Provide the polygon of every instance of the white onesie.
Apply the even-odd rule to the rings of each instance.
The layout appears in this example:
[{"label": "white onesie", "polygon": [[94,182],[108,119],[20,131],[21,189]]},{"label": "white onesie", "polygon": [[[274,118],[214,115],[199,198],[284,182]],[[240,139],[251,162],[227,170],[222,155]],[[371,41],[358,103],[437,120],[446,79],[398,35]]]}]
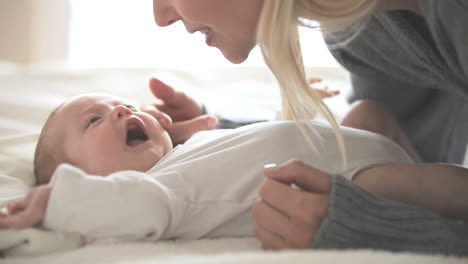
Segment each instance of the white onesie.
[{"label": "white onesie", "polygon": [[106,177],[88,175],[80,170],[69,165],[60,165],[53,175],[53,187],[43,224],[47,228],[60,231],[79,232],[88,238],[118,238],[134,240],[184,239],[227,236],[236,237],[253,235],[253,220],[251,214],[251,206],[258,197],[258,191],[265,177],[262,172],[263,165],[273,163],[280,164],[295,158],[331,174],[340,174],[350,179],[360,170],[380,164],[401,163],[411,163],[409,156],[391,140],[379,135],[358,130],[343,128],[342,132],[344,137],[348,158],[346,170],[342,170],[341,154],[333,131],[329,125],[311,121],[306,130],[314,129],[321,138],[311,133],[313,142],[320,155],[315,155],[293,121],[276,121],[255,124],[235,129],[206,131],[196,134],[184,144],[176,147],[147,172],[125,171],[114,173]]}]

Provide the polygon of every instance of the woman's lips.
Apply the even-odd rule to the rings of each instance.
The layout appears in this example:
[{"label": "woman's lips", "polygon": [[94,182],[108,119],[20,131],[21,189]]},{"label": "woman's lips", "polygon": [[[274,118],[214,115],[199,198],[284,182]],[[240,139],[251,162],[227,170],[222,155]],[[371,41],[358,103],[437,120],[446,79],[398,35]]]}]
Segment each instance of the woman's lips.
[{"label": "woman's lips", "polygon": [[205,35],[205,40],[207,45],[211,47],[213,46],[213,33],[210,29]]}]

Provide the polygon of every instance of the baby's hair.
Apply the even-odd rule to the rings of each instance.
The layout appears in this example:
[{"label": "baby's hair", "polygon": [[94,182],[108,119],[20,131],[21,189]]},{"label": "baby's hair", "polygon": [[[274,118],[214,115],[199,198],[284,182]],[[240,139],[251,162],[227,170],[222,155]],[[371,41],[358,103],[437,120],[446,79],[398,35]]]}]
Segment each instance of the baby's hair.
[{"label": "baby's hair", "polygon": [[62,107],[66,103],[62,103],[51,112],[44,124],[41,131],[35,150],[33,163],[34,169],[34,174],[36,181],[36,185],[44,184],[48,183],[53,173],[56,168],[61,162],[55,153],[51,152],[51,147],[49,144],[45,144],[44,139],[46,138],[51,120]]}]

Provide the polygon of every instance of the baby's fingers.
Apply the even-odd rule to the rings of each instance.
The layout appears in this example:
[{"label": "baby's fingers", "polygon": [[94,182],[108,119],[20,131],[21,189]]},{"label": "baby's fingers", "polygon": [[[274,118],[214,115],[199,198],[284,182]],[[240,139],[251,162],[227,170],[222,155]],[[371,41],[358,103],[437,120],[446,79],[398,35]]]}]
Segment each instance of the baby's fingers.
[{"label": "baby's fingers", "polygon": [[4,215],[0,215],[0,228],[21,229],[34,226],[36,224],[42,219],[40,217],[39,220],[36,214],[29,214],[24,212],[26,211],[22,211],[22,212],[15,214]]},{"label": "baby's fingers", "polygon": [[13,217],[12,215],[7,214],[3,212],[0,215],[0,229],[3,228],[16,228],[17,224],[17,217]]},{"label": "baby's fingers", "polygon": [[7,216],[8,214],[8,208],[7,210],[6,206],[0,206],[0,218],[3,217]]},{"label": "baby's fingers", "polygon": [[2,210],[1,212],[0,210],[0,229],[5,228],[9,228],[9,219],[8,221],[9,216]]},{"label": "baby's fingers", "polygon": [[26,203],[24,199],[19,199],[21,200],[14,201],[9,203],[5,206],[8,212],[8,214],[14,214],[25,209],[26,205]]}]

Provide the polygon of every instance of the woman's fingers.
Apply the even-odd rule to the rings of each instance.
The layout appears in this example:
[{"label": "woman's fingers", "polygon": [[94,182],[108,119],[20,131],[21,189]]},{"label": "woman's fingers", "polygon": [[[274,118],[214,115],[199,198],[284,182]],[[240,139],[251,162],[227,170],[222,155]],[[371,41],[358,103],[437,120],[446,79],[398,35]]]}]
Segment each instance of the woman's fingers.
[{"label": "woman's fingers", "polygon": [[258,200],[258,201],[254,203],[252,212],[256,220],[256,224],[254,226],[254,231],[257,237],[262,243],[262,247],[265,249],[283,249],[288,248],[286,241],[280,233],[275,233],[275,230],[286,230],[288,227],[289,218],[275,209],[269,206],[262,200]]},{"label": "woman's fingers", "polygon": [[[259,192],[260,199],[254,205],[252,212],[255,219],[255,232],[258,239],[262,242],[262,246],[266,248],[276,249],[281,248],[305,248],[309,247],[314,235],[319,227],[328,210],[329,194],[331,187],[331,179],[330,175],[296,160],[293,160],[279,166],[265,166],[264,172],[267,177]],[[293,183],[303,190],[300,190],[291,186]]]},{"label": "woman's fingers", "polygon": [[262,245],[262,248],[265,249],[276,250],[285,249],[289,248],[283,238],[265,229],[258,225],[255,225],[254,230],[255,235]]},{"label": "woman's fingers", "polygon": [[275,180],[285,183],[290,184],[294,183],[299,187],[304,190],[316,192],[321,193],[328,193],[331,188],[331,178],[328,174],[310,166],[298,160],[292,160],[278,166],[274,164],[269,164],[264,167],[264,174],[268,177]]},{"label": "woman's fingers", "polygon": [[[258,223],[262,223],[260,226],[265,229],[271,231],[269,232],[273,232],[276,230],[284,230],[288,229],[289,218],[290,217],[280,211],[269,205],[268,205],[266,201],[262,199],[256,202],[253,207],[253,213]],[[276,233],[279,237],[280,232]]]},{"label": "woman's fingers", "polygon": [[216,117],[208,115],[204,115],[185,121],[180,121],[172,124],[170,128],[167,130],[170,135],[172,140],[175,144],[184,142],[194,134],[197,132],[207,130],[214,129],[218,121]]},{"label": "woman's fingers", "polygon": [[172,118],[167,114],[158,110],[157,110],[155,106],[151,104],[147,104],[149,105],[144,105],[140,107],[140,110],[154,117],[164,128],[164,129],[168,130],[172,124]]},{"label": "woman's fingers", "polygon": [[[264,248],[276,249],[281,248],[305,248],[309,247],[313,237],[321,222],[326,212],[326,208],[328,204],[327,199],[324,195],[317,195],[315,198],[306,193],[298,191],[291,197],[283,198],[286,202],[271,204],[271,199],[263,197],[255,203],[252,212],[255,218],[255,231],[257,238],[261,241]],[[298,196],[304,196],[302,199]]]},{"label": "woman's fingers", "polygon": [[215,116],[207,115],[200,116],[184,121],[172,122],[171,117],[167,114],[157,109],[152,105],[141,106],[141,110],[151,115],[159,121],[168,132],[173,142],[177,144],[185,142],[189,138],[195,133],[200,131],[214,129],[216,126],[218,121]]},{"label": "woman's fingers", "polygon": [[293,218],[298,221],[311,224],[317,221],[316,218],[321,218],[325,214],[328,207],[328,196],[316,193],[306,192],[300,190],[294,189],[289,186],[271,179],[267,179],[260,189],[260,197],[265,203],[291,219]]},{"label": "woman's fingers", "polygon": [[162,100],[167,104],[170,105],[176,99],[174,96],[176,92],[172,87],[166,84],[160,80],[154,77],[150,77],[149,81],[149,85],[150,89],[154,96]]},{"label": "woman's fingers", "polygon": [[172,121],[171,117],[167,114],[163,112],[159,111],[155,108],[154,107],[151,109],[147,108],[146,110],[142,110],[145,112],[153,116],[166,130],[170,129],[171,125],[172,125]]},{"label": "woman's fingers", "polygon": [[150,90],[151,90],[154,96],[161,101],[153,104],[157,109],[168,114],[175,122],[188,120],[198,116],[202,114],[203,110],[203,106],[193,98],[189,96],[183,92],[175,90],[175,89],[159,80],[157,78],[151,77],[149,81]]},{"label": "woman's fingers", "polygon": [[178,91],[173,88],[173,87],[166,84],[160,80],[152,76],[149,81],[150,90],[151,90],[154,96],[162,100],[166,106],[166,107],[171,108],[177,107],[178,108],[182,107],[181,103],[191,100],[184,92]]}]

